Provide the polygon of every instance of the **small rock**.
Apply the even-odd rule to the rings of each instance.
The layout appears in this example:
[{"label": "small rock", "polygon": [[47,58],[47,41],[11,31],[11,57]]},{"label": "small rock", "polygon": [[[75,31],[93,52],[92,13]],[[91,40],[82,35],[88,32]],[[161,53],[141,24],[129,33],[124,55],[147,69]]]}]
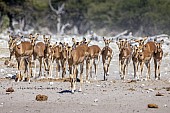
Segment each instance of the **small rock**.
[{"label": "small rock", "polygon": [[92,106],[98,106],[98,104],[94,103],[93,102]]},{"label": "small rock", "polygon": [[170,91],[170,87],[166,87],[166,91]]},{"label": "small rock", "polygon": [[164,106],[165,107],[167,107],[166,103]]},{"label": "small rock", "polygon": [[145,86],[145,84],[142,84],[142,86]]},{"label": "small rock", "polygon": [[158,92],[156,95],[157,96],[164,96],[164,95]]},{"label": "small rock", "polygon": [[6,92],[10,92],[10,93],[14,92],[14,89],[11,87],[7,89]]},{"label": "small rock", "polygon": [[134,91],[136,90],[134,88],[130,88],[127,90]]},{"label": "small rock", "polygon": [[98,99],[95,99],[94,102],[98,102]]},{"label": "small rock", "polygon": [[43,95],[39,95],[41,94],[37,95],[36,96],[36,100],[39,101],[47,101],[48,97],[49,96]]},{"label": "small rock", "polygon": [[134,83],[132,82],[136,83],[138,81],[134,80],[131,80],[126,83]]},{"label": "small rock", "polygon": [[151,89],[149,89],[147,90],[153,92],[155,90]]},{"label": "small rock", "polygon": [[148,108],[158,108],[158,105],[154,104],[148,104]]},{"label": "small rock", "polygon": [[5,78],[10,78],[10,79],[15,75],[11,74],[7,74]]},{"label": "small rock", "polygon": [[100,87],[100,85],[95,85],[98,87]]},{"label": "small rock", "polygon": [[1,74],[2,73],[6,71],[4,69],[0,69]]},{"label": "small rock", "polygon": [[50,84],[52,87],[53,83],[54,82],[49,82],[49,86]]}]

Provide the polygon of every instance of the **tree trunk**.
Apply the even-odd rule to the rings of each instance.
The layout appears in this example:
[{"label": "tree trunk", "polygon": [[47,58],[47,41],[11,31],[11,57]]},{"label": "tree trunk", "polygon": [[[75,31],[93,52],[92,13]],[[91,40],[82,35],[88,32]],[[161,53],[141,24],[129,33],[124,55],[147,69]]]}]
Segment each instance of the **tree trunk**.
[{"label": "tree trunk", "polygon": [[59,13],[57,20],[57,33],[60,33],[61,25],[61,15]]},{"label": "tree trunk", "polygon": [[9,25],[11,30],[14,31],[13,23],[13,19],[12,15],[8,13],[7,16],[8,14],[9,21]]},{"label": "tree trunk", "polygon": [[78,29],[77,25],[76,27],[75,25],[73,28],[73,33],[77,35],[78,33],[79,35]]}]

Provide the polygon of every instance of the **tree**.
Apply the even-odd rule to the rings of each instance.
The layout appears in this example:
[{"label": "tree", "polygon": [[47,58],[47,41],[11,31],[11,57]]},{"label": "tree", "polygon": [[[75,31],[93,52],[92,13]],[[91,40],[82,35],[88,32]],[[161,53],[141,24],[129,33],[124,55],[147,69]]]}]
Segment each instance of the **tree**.
[{"label": "tree", "polygon": [[62,20],[61,22],[62,18],[62,14],[64,14],[64,11],[65,3],[63,3],[60,5],[58,5],[58,9],[57,10],[55,9],[54,8],[51,3],[51,0],[49,0],[49,5],[52,11],[54,11],[57,16],[57,33],[62,34],[64,33],[64,29],[69,26],[71,25],[68,23],[67,23],[63,25],[62,24]]}]

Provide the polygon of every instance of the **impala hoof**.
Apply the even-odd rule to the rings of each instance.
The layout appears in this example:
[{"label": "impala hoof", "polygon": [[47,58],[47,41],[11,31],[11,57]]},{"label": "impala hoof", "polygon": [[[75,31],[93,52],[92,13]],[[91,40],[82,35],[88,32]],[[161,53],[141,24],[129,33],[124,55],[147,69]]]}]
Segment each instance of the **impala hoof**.
[{"label": "impala hoof", "polygon": [[82,89],[80,87],[79,92],[82,92]]},{"label": "impala hoof", "polygon": [[121,80],[124,80],[124,77],[122,75]]},{"label": "impala hoof", "polygon": [[88,80],[84,81],[87,83],[90,83],[90,81]]},{"label": "impala hoof", "polygon": [[157,78],[155,78],[155,80],[160,80]]},{"label": "impala hoof", "polygon": [[75,91],[72,89],[71,92],[73,95]]}]

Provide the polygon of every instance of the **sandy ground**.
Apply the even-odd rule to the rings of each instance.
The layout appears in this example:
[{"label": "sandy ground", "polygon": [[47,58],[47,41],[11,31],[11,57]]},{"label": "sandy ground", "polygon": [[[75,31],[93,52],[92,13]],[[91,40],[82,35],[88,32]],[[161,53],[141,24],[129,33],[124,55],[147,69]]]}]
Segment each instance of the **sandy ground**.
[{"label": "sandy ground", "polygon": [[[102,63],[100,63],[97,78],[97,82],[91,79],[91,83],[84,83],[83,86],[82,92],[76,91],[73,95],[70,91],[70,82],[58,82],[52,81],[54,82],[44,81],[46,82],[38,81],[34,81],[30,83],[26,82],[21,82],[17,83],[12,79],[3,79],[7,76],[15,74],[16,68],[8,68],[4,64],[4,58],[1,58],[0,63],[0,113],[61,113],[114,113],[152,113],[150,112],[159,113],[169,113],[170,109],[170,91],[166,88],[170,87],[170,72],[169,65],[170,61],[169,56],[164,57],[161,67],[161,80],[158,81],[154,80],[153,60],[151,66],[151,71],[152,75],[151,76],[152,80],[148,81],[131,81],[133,77],[133,73],[132,62],[130,63],[129,68],[129,73],[125,81],[121,81],[118,72],[118,54],[115,54],[112,60],[110,68],[110,76],[108,77],[108,81],[103,81],[103,74]],[[48,96],[48,100],[40,102],[35,100],[36,95],[43,94]],[[6,89],[10,87],[14,88],[14,92],[6,95]],[[151,103],[157,104],[159,108],[148,108],[147,105]],[[8,54],[6,49],[1,49],[1,54]],[[155,96],[159,92],[164,96]],[[146,68],[144,68],[144,76],[146,72]],[[77,85],[77,90],[79,87],[79,82]]]}]

